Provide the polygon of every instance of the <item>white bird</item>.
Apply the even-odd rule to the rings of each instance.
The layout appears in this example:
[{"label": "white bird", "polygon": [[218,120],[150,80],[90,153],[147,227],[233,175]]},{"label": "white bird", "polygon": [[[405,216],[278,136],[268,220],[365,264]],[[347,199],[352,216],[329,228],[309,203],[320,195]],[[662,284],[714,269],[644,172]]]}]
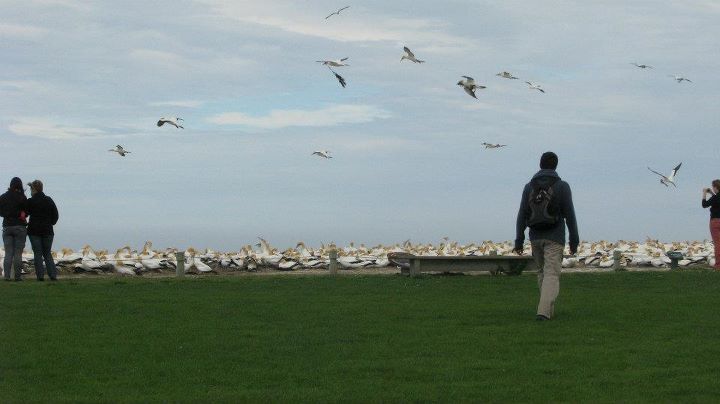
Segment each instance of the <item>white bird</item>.
[{"label": "white bird", "polygon": [[680,163],[674,168],[669,176],[666,176],[654,170],[649,167],[648,168],[650,171],[660,176],[661,177],[660,182],[667,187],[671,184],[676,187],[677,187],[674,181],[677,174],[682,164],[683,163]]},{"label": "white bird", "polygon": [[350,58],[348,57],[344,57],[344,58],[337,60],[320,60],[315,62],[317,62],[327,66],[338,67],[347,66],[351,66],[348,64],[344,62]]},{"label": "white bird", "polygon": [[330,14],[326,17],[325,18],[326,20],[333,16],[333,15],[337,15],[339,16],[342,11],[349,8],[351,6],[345,6]]},{"label": "white bird", "polygon": [[487,149],[493,149],[498,148],[505,147],[508,145],[500,144],[492,144],[485,142],[483,142],[482,145]]},{"label": "white bird", "polygon": [[332,158],[334,157],[330,156],[330,151],[325,150],[323,151],[315,151],[311,154],[314,155],[328,159]]},{"label": "white bird", "polygon": [[644,69],[652,69],[653,67],[649,65],[642,64],[638,64],[633,62],[634,63],[629,63],[639,68]]},{"label": "white bird", "polygon": [[123,157],[127,154],[131,153],[131,152],[126,150],[120,145],[116,145],[116,148],[114,149],[110,149],[107,151],[117,153],[121,156]]},{"label": "white bird", "polygon": [[544,89],[538,84],[533,83],[528,81],[524,82],[527,84],[528,84],[530,90],[531,89],[537,90],[543,93],[545,93]]},{"label": "white bird", "polygon": [[407,55],[403,55],[400,61],[402,62],[402,61],[406,59],[416,63],[422,63],[426,62],[423,60],[418,60],[415,56],[413,52],[411,52],[409,48],[405,46],[404,48],[403,48]]},{"label": "white bird", "polygon": [[183,119],[178,117],[172,118],[167,118],[163,117],[157,122],[157,126],[160,127],[167,123],[168,124],[180,129],[184,129],[184,127],[180,125],[179,121],[183,121]]},{"label": "white bird", "polygon": [[461,76],[466,79],[460,81],[456,84],[463,87],[464,91],[472,97],[477,99],[475,92],[478,89],[485,89],[487,86],[477,85],[474,79],[468,76]]},{"label": "white bird", "polygon": [[510,73],[506,71],[504,71],[495,75],[503,78],[512,79],[519,79]]},{"label": "white bird", "polygon": [[669,77],[671,77],[675,79],[678,83],[681,83],[682,81],[686,81],[690,83],[692,83],[692,81],[682,76],[678,75],[669,75]]}]

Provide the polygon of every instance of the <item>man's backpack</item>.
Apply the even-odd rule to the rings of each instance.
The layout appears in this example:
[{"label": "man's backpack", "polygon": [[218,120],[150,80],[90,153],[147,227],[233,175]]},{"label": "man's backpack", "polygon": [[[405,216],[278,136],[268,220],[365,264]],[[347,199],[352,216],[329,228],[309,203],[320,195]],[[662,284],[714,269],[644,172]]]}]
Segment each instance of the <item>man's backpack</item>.
[{"label": "man's backpack", "polygon": [[550,181],[541,185],[537,178],[531,181],[532,189],[530,193],[528,202],[529,210],[529,214],[527,222],[528,227],[534,230],[546,230],[555,227],[560,220],[558,196],[553,187],[559,179],[553,177]]}]

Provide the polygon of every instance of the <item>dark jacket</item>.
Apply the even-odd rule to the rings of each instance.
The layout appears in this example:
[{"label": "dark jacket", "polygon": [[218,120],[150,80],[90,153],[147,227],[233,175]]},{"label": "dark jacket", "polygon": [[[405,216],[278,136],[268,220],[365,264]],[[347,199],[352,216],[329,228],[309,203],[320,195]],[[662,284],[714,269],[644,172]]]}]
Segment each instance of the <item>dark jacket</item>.
[{"label": "dark jacket", "polygon": [[[545,182],[546,184],[556,178],[558,179],[552,187],[554,195],[558,198],[561,219],[560,219],[555,227],[545,230],[538,230],[530,229],[529,234],[530,241],[545,239],[554,241],[564,245],[566,241],[565,238],[565,228],[566,222],[569,232],[569,242],[571,251],[576,251],[579,243],[579,239],[576,219],[570,186],[567,182],[560,180],[559,176],[555,170],[546,169],[542,169],[533,176],[533,180],[538,179],[541,185]],[[518,249],[522,247],[525,239],[525,231],[530,211],[529,204],[529,198],[532,188],[532,180],[524,188],[516,224],[516,233],[515,248]]]},{"label": "dark jacket", "polygon": [[21,192],[9,190],[0,196],[0,215],[4,218],[2,225],[4,227],[17,226],[25,226],[27,223],[25,219],[21,218],[21,212],[25,212],[27,200],[26,196]]},{"label": "dark jacket", "polygon": [[41,236],[54,235],[53,226],[57,223],[59,216],[57,208],[53,200],[42,192],[38,192],[27,201],[27,212],[30,217],[27,233],[29,235]]},{"label": "dark jacket", "polygon": [[720,194],[716,194],[707,200],[703,199],[702,202],[702,207],[705,208],[711,207],[710,208],[711,219],[715,219],[720,218]]}]

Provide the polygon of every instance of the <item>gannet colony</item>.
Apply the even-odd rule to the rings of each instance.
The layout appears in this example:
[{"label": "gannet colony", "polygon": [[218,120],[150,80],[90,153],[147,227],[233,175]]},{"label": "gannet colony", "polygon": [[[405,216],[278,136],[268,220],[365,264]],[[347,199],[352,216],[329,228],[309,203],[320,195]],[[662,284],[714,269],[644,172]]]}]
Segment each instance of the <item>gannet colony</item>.
[{"label": "gannet colony", "polygon": [[[339,268],[347,269],[390,268],[394,266],[388,256],[394,253],[405,253],[427,256],[479,256],[488,255],[495,252],[500,255],[514,255],[512,241],[500,242],[485,241],[478,243],[462,244],[444,239],[438,244],[413,243],[409,241],[392,245],[365,246],[364,244],[341,247],[330,244],[312,248],[299,241],[295,247],[282,250],[273,247],[268,241],[261,238],[259,243],[245,246],[234,252],[221,252],[208,249],[201,251],[191,247],[184,250],[185,272],[197,274],[239,271],[300,271],[310,269],[328,269],[330,250],[337,250]],[[567,249],[562,268],[590,271],[614,267],[613,251],[621,251],[620,266],[628,268],[669,268],[670,260],[665,254],[670,251],[682,252],[684,258],[678,263],[682,267],[715,265],[712,241],[690,241],[666,243],[649,239],[643,242],[625,241],[610,242],[604,241],[581,243],[575,256],[569,256]],[[139,252],[127,246],[113,252],[94,250],[89,244],[77,251],[65,248],[52,253],[60,273],[114,274],[133,276],[149,273],[175,272],[177,248],[154,250],[149,240]],[[23,255],[24,271],[31,271],[33,254],[26,251]],[[0,249],[0,257],[4,257],[4,250]]]}]

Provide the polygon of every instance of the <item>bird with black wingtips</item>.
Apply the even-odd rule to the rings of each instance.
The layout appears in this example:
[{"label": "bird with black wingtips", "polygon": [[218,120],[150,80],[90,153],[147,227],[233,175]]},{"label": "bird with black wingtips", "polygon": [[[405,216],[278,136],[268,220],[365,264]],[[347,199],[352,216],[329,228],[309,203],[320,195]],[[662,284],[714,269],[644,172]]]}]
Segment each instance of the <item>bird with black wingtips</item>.
[{"label": "bird with black wingtips", "polygon": [[345,6],[330,14],[326,17],[325,18],[326,20],[333,16],[333,15],[337,15],[339,16],[341,12],[351,7],[349,6]]},{"label": "bird with black wingtips", "polygon": [[460,80],[456,85],[462,86],[465,92],[472,97],[477,99],[475,92],[478,89],[485,89],[487,86],[477,85],[472,77],[466,76],[461,76],[466,80]]},{"label": "bird with black wingtips", "polygon": [[328,159],[334,158],[330,155],[330,151],[326,150],[322,150],[324,151],[315,151],[311,154],[314,155],[316,155],[323,158]]},{"label": "bird with black wingtips", "polygon": [[403,48],[407,55],[403,55],[400,61],[402,62],[402,61],[406,59],[411,61],[415,63],[423,63],[426,61],[417,59],[412,51],[406,46]]},{"label": "bird with black wingtips", "polygon": [[315,62],[320,63],[324,65],[329,66],[336,67],[351,66],[348,64],[344,62],[350,58],[348,57],[344,57],[344,58],[337,60],[319,60]]},{"label": "bird with black wingtips", "polygon": [[508,79],[517,79],[519,78],[512,75],[512,74],[506,71],[504,71],[497,74],[495,75],[497,76]]},{"label": "bird with black wingtips", "polygon": [[116,145],[116,147],[115,149],[111,149],[107,150],[110,152],[114,152],[121,156],[121,157],[125,157],[127,153],[128,154],[132,152],[126,150],[120,145]]},{"label": "bird with black wingtips", "polygon": [[530,90],[531,89],[537,90],[543,93],[545,93],[545,90],[538,84],[531,82],[527,81],[524,83],[528,84]]},{"label": "bird with black wingtips", "polygon": [[634,63],[629,63],[641,69],[653,69],[653,67],[649,65],[643,64],[639,64],[632,62]]},{"label": "bird with black wingtips", "polygon": [[673,79],[677,81],[677,83],[681,83],[684,81],[691,83],[692,83],[692,81],[680,75],[669,75],[669,77],[675,78]]},{"label": "bird with black wingtips", "polygon": [[162,127],[164,124],[168,124],[180,129],[184,129],[184,127],[180,125],[180,121],[185,121],[181,118],[177,117],[165,118],[167,117],[163,117],[158,120],[157,125],[158,127]]},{"label": "bird with black wingtips", "polygon": [[665,175],[654,170],[649,167],[648,168],[650,171],[657,175],[661,177],[660,182],[667,187],[669,187],[669,183],[676,187],[678,186],[675,183],[675,178],[682,164],[682,162],[679,164],[674,168],[669,176],[665,176]]}]

